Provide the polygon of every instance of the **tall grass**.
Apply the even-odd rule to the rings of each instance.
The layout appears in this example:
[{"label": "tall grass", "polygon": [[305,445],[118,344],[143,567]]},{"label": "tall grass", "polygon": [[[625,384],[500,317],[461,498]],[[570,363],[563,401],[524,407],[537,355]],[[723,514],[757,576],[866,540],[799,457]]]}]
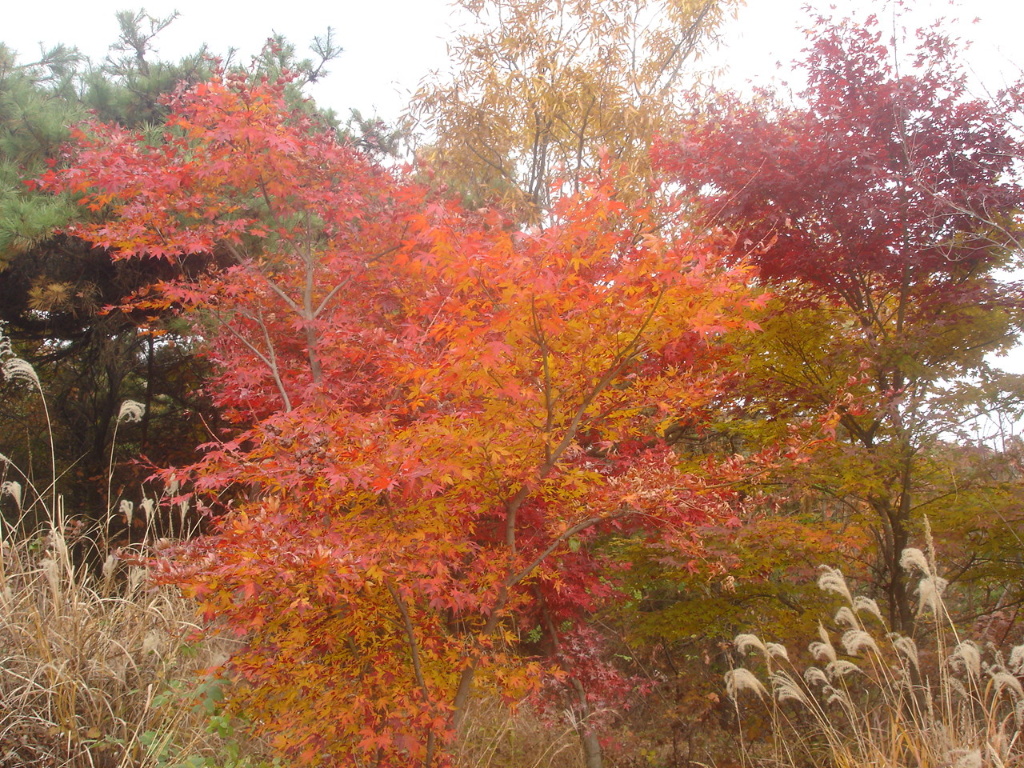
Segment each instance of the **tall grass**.
[{"label": "tall grass", "polygon": [[[109,548],[110,509],[93,517],[68,513],[55,489],[56,466],[51,466],[51,482],[41,491],[2,454],[0,457],[0,552],[0,768],[47,765],[56,768],[135,768],[245,764],[231,729],[211,718],[210,697],[216,697],[218,681],[204,672],[223,660],[223,641],[199,638],[199,627],[192,622],[193,608],[168,588],[153,587],[137,558],[126,558]],[[35,373],[25,361],[10,356],[0,369],[7,380],[27,382],[43,393]],[[147,513],[147,526],[140,550],[152,543],[152,515]],[[119,420],[136,417],[138,405],[122,408]],[[0,358],[11,355],[10,345],[0,338]]]},{"label": "tall grass", "polygon": [[109,558],[102,574],[95,575],[73,563],[67,531],[55,527],[41,536],[19,540],[7,536],[0,551],[0,766],[139,766],[159,764],[160,752],[149,747],[156,743],[174,744],[182,753],[207,746],[195,742],[205,734],[200,716],[160,695],[177,681],[199,680],[203,668],[212,664],[211,649],[189,646],[189,637],[197,629],[189,622],[189,607],[167,591],[150,588],[143,570]]},{"label": "tall grass", "polygon": [[947,613],[944,598],[946,583],[938,574],[934,558],[915,548],[903,552],[902,567],[918,577],[918,627],[926,627],[930,641],[920,648],[913,638],[889,632],[874,600],[852,595],[840,571],[824,566],[818,582],[820,589],[839,595],[844,603],[832,619],[833,631],[819,624],[819,637],[807,647],[813,663],[793,662],[787,649],[745,633],[735,637],[736,652],[751,659],[753,666],[735,668],[726,675],[726,686],[741,724],[752,719],[766,719],[771,733],[767,746],[742,743],[743,764],[792,768],[797,766],[862,767],[968,768],[1024,766],[1024,691],[1019,680],[1024,673],[1024,646],[1015,647],[1006,655],[962,638]]},{"label": "tall grass", "polygon": [[455,748],[454,763],[461,768],[583,768],[584,762],[578,734],[573,726],[559,727],[539,717],[527,707],[522,707],[513,715],[504,703],[487,697],[479,697],[468,712],[459,741]]}]

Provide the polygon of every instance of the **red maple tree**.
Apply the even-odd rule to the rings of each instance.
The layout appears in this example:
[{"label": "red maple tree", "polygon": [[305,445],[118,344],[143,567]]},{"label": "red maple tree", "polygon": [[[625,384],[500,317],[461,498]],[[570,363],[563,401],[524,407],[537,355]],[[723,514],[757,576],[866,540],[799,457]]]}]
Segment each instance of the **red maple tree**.
[{"label": "red maple tree", "polygon": [[905,54],[873,15],[863,22],[817,18],[801,68],[809,85],[792,106],[765,92],[748,101],[727,93],[703,102],[688,124],[685,140],[660,146],[656,162],[678,183],[702,222],[734,233],[733,254],[756,265],[777,299],[762,336],[750,345],[748,409],[780,424],[810,417],[828,417],[840,438],[810,483],[848,501],[843,516],[864,508],[879,543],[877,584],[888,599],[892,627],[907,630],[913,625],[912,601],[900,562],[920,512],[945,494],[940,480],[927,480],[930,449],[1019,387],[991,368],[991,356],[1013,346],[1024,324],[1022,287],[1000,278],[999,270],[1012,268],[1019,250],[1018,217],[1024,197],[1017,170],[1024,148],[1013,121],[1019,113],[1021,83],[990,99],[972,96],[955,41],[942,33],[942,23],[915,32]]},{"label": "red maple tree", "polygon": [[237,431],[211,444],[192,470],[199,498],[232,491],[215,533],[185,545],[161,572],[197,601],[208,620],[245,641],[227,666],[241,681],[232,698],[287,756],[309,764],[442,765],[473,689],[490,689],[513,703],[538,687],[545,674],[566,677],[559,665],[517,653],[519,634],[578,626],[615,591],[616,564],[598,544],[609,536],[649,539],[685,562],[702,556],[699,531],[707,522],[734,524],[736,503],[725,481],[744,472],[739,461],[716,468],[715,481],[681,472],[663,430],[681,418],[698,424],[722,385],[719,348],[725,332],[745,324],[754,304],[744,267],[723,265],[720,244],[665,226],[674,212],[619,203],[607,182],[558,203],[544,228],[520,232],[495,210],[466,211],[376,167],[283,103],[281,85],[224,77],[178,93],[160,141],[95,123],[82,129],[64,167],[43,182],[106,214],[100,222],[79,226],[75,233],[127,258],[208,255],[219,267],[163,286],[163,296],[188,308],[200,324],[199,334],[222,370],[210,390],[237,423]]}]

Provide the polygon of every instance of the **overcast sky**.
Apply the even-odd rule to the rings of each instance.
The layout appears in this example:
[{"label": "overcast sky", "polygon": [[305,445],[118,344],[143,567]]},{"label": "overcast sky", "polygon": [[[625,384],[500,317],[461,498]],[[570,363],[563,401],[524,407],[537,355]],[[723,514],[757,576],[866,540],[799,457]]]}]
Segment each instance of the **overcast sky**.
[{"label": "overcast sky", "polygon": [[[39,42],[72,44],[95,59],[102,59],[117,36],[116,10],[145,8],[152,16],[161,17],[178,10],[181,17],[159,36],[156,48],[162,57],[172,59],[194,51],[204,42],[217,54],[235,46],[245,58],[256,52],[271,32],[281,33],[301,47],[332,26],[344,51],[328,79],[318,86],[313,96],[344,116],[351,106],[390,119],[398,115],[422,76],[446,65],[445,41],[451,26],[448,0],[251,0],[244,2],[216,0],[51,0],[6,0],[0,23],[0,40],[18,51],[26,61],[37,54]],[[775,72],[775,62],[787,63],[797,56],[804,41],[798,29],[807,18],[804,0],[751,0],[727,28],[727,45],[714,59],[733,68],[733,83]],[[1024,55],[1016,53],[1024,23],[1024,4],[1006,0],[917,0],[924,17],[939,15],[981,19],[963,33],[978,40],[969,57],[990,85],[998,86],[1001,73],[1017,71],[1015,61],[1024,61]],[[841,7],[872,8],[884,14],[887,3],[877,0],[840,0]]]},{"label": "overcast sky", "polygon": [[[273,31],[304,47],[332,26],[345,53],[333,65],[330,76],[313,90],[318,103],[334,108],[343,119],[351,108],[392,120],[399,115],[418,82],[431,71],[446,66],[446,41],[452,26],[449,0],[231,0],[144,0],[4,0],[5,6],[0,16],[0,41],[17,50],[26,61],[38,54],[39,42],[71,44],[97,61],[102,59],[117,36],[116,10],[145,8],[155,18],[179,11],[181,17],[159,36],[156,47],[160,57],[172,60],[197,50],[203,42],[216,54],[234,46],[245,59],[256,53]],[[805,40],[800,30],[810,17],[804,7],[810,0],[750,0],[725,30],[726,45],[711,57],[712,63],[732,69],[725,84],[733,85],[778,74],[776,63],[786,65],[798,56]],[[1011,0],[916,0],[919,18],[928,22],[937,17],[960,18],[957,33],[976,42],[967,55],[968,66],[977,73],[977,80],[993,91],[1019,74],[1024,63],[1024,46],[1019,42],[1024,25],[1024,4]],[[813,3],[817,8],[838,5],[842,11],[856,9],[858,16],[871,11],[891,18],[889,0],[827,0]],[[1014,352],[1006,367],[1024,373],[1023,346]]]}]

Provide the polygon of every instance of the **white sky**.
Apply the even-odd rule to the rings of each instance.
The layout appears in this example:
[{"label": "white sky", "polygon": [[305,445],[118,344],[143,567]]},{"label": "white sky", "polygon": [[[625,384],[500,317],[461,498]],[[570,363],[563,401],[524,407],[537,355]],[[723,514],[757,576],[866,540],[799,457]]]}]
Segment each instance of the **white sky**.
[{"label": "white sky", "polygon": [[[116,10],[145,8],[155,18],[179,11],[181,17],[158,37],[156,50],[163,59],[174,59],[197,50],[204,41],[215,54],[234,46],[246,58],[257,52],[271,32],[281,33],[301,49],[330,25],[345,53],[331,67],[331,75],[312,92],[318,103],[331,107],[344,119],[351,107],[392,120],[399,115],[418,82],[433,69],[444,69],[451,11],[446,0],[186,0],[6,0],[0,15],[0,41],[19,52],[25,60],[33,60],[40,42],[71,44],[96,60],[102,59],[117,36]],[[731,69],[726,82],[733,85],[777,74],[776,62],[786,65],[798,56],[805,40],[799,30],[807,21],[806,0],[749,0],[726,29],[726,46],[710,58],[710,63]],[[919,15],[928,21],[940,16],[978,22],[958,25],[959,35],[976,42],[967,54],[968,64],[983,85],[996,90],[1024,68],[1024,49],[1019,42],[1024,25],[1024,4],[1011,0],[915,0]],[[888,0],[830,0],[842,9],[871,9],[884,18],[892,16]],[[1005,365],[1024,374],[1024,346]]]},{"label": "white sky", "polygon": [[[345,53],[333,64],[331,77],[318,86],[313,96],[345,117],[350,106],[391,120],[398,115],[418,81],[432,69],[446,66],[445,38],[450,28],[448,0],[232,0],[50,0],[7,0],[0,16],[0,40],[31,60],[40,42],[73,44],[95,59],[101,59],[117,36],[116,10],[143,7],[153,16],[162,17],[178,9],[181,17],[160,35],[156,45],[160,57],[172,59],[194,51],[204,42],[217,54],[235,46],[245,58],[256,52],[271,31],[283,34],[302,50],[312,38],[332,26]],[[734,69],[734,83],[775,72],[775,62],[787,63],[798,55],[804,39],[797,29],[808,16],[801,8],[807,0],[750,0],[727,30],[728,45],[714,59]],[[990,85],[999,86],[1000,72],[1015,72],[1014,60],[1024,63],[1024,53],[1016,54],[1024,21],[1024,4],[1009,0],[916,0],[924,16],[980,17],[980,21],[964,34],[979,41],[968,56]],[[880,0],[839,0],[840,7],[873,8],[883,15],[888,4]]]}]

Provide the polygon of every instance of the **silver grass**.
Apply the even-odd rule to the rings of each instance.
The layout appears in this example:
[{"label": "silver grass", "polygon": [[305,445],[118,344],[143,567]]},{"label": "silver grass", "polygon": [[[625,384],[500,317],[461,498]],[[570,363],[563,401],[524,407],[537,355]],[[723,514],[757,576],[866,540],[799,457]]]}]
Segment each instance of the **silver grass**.
[{"label": "silver grass", "polygon": [[816,661],[821,661],[832,662],[837,659],[837,655],[827,632],[819,622],[819,635],[821,638],[821,642],[813,642],[809,644],[808,649]]},{"label": "silver grass", "polygon": [[963,669],[972,679],[979,679],[981,672],[981,654],[977,645],[968,639],[956,646],[949,660],[954,669]]},{"label": "silver grass", "polygon": [[12,358],[3,363],[2,370],[4,377],[7,381],[26,381],[40,388],[40,382],[37,374],[33,367],[25,360],[18,358]]},{"label": "silver grass", "polygon": [[870,634],[862,630],[853,629],[844,633],[841,640],[843,646],[847,654],[853,656],[858,655],[862,652],[868,650],[872,651],[878,654],[879,650],[876,642]]},{"label": "silver grass", "polygon": [[115,554],[111,553],[107,555],[102,566],[102,575],[105,581],[109,581],[113,577],[117,563],[117,558]]},{"label": "silver grass", "polygon": [[830,686],[824,691],[826,698],[825,700],[827,705],[837,704],[844,707],[848,706],[850,702],[849,696],[843,691],[834,687]]},{"label": "silver grass", "polygon": [[130,527],[134,508],[134,503],[126,499],[120,500],[119,508],[119,512],[125,515],[129,527]]},{"label": "silver grass", "polygon": [[855,672],[861,672],[861,669],[855,664],[846,660],[837,660],[828,664],[825,669],[825,673],[830,681],[833,681]]},{"label": "silver grass", "polygon": [[932,576],[931,568],[928,562],[927,558],[921,550],[916,548],[905,548],[902,552],[900,561],[900,565],[904,570],[909,571],[918,570],[926,576]]},{"label": "silver grass", "polygon": [[104,561],[101,572],[102,576],[103,590],[109,593],[112,587],[117,565],[117,556],[112,552],[107,555]]},{"label": "silver grass", "polygon": [[752,634],[745,633],[737,635],[734,639],[734,645],[738,653],[743,654],[747,653],[751,649],[757,650],[763,653],[767,656],[767,651],[766,647],[759,638]]},{"label": "silver grass", "polygon": [[5,481],[0,488],[0,496],[7,495],[11,496],[14,500],[18,510],[21,510],[22,506],[22,493],[23,489],[21,484],[16,481]]},{"label": "silver grass", "polygon": [[893,646],[902,656],[908,660],[915,669],[920,669],[919,659],[918,650],[915,642],[912,638],[904,636],[896,636],[893,640]]},{"label": "silver grass", "polygon": [[1005,691],[1009,692],[1014,702],[1020,702],[1024,697],[1024,688],[1016,677],[1010,673],[1005,671],[1000,671],[992,674],[992,682],[996,696],[1000,695]]},{"label": "silver grass", "polygon": [[765,648],[766,654],[770,657],[780,659],[788,662],[789,660],[788,653],[786,649],[782,644],[770,642],[765,644]]},{"label": "silver grass", "polygon": [[791,676],[784,672],[778,671],[771,675],[771,679],[776,699],[780,702],[791,700],[795,701],[806,706],[810,705],[809,699],[801,689],[799,685]]},{"label": "silver grass", "polygon": [[835,660],[836,656],[834,648],[829,644],[818,642],[813,642],[809,644],[808,649],[816,661],[824,661],[829,662]]},{"label": "silver grass", "polygon": [[139,506],[142,511],[145,520],[148,521],[153,519],[156,506],[154,500],[150,498],[143,498],[140,502]]},{"label": "silver grass", "polygon": [[877,603],[874,599],[863,596],[857,596],[854,600],[852,609],[856,612],[865,612],[875,616],[878,620],[884,624],[884,619]]},{"label": "silver grass", "polygon": [[1007,665],[1011,672],[1018,675],[1024,675],[1024,645],[1018,645],[1013,647],[1010,653],[1009,660]]},{"label": "silver grass", "polygon": [[853,611],[847,606],[843,606],[837,610],[833,620],[838,626],[853,629],[859,628],[859,623]]},{"label": "silver grass", "polygon": [[823,565],[818,567],[823,571],[818,579],[817,584],[822,591],[829,592],[833,592],[843,597],[848,603],[852,604],[852,597],[843,575],[840,570],[832,568],[828,566]]},{"label": "silver grass", "polygon": [[184,532],[186,516],[189,510],[189,501],[186,499],[178,503],[180,526],[182,531]]},{"label": "silver grass", "polygon": [[926,576],[919,582],[917,590],[919,595],[918,613],[923,613],[926,609],[932,611],[932,613],[938,615],[942,604],[942,596],[948,584],[947,580],[938,576]]},{"label": "silver grass", "polygon": [[729,671],[725,675],[725,680],[727,695],[734,700],[738,700],[739,694],[746,690],[756,693],[758,697],[764,699],[767,694],[767,690],[763,684],[759,681],[755,675],[745,668],[737,668]]},{"label": "silver grass", "polygon": [[138,422],[142,420],[145,412],[145,408],[143,404],[132,400],[125,400],[120,407],[117,421],[126,423],[129,422]]},{"label": "silver grass", "polygon": [[820,668],[813,666],[809,666],[805,671],[803,676],[806,684],[811,687],[816,685],[827,686],[828,684],[828,679],[825,672]]}]

